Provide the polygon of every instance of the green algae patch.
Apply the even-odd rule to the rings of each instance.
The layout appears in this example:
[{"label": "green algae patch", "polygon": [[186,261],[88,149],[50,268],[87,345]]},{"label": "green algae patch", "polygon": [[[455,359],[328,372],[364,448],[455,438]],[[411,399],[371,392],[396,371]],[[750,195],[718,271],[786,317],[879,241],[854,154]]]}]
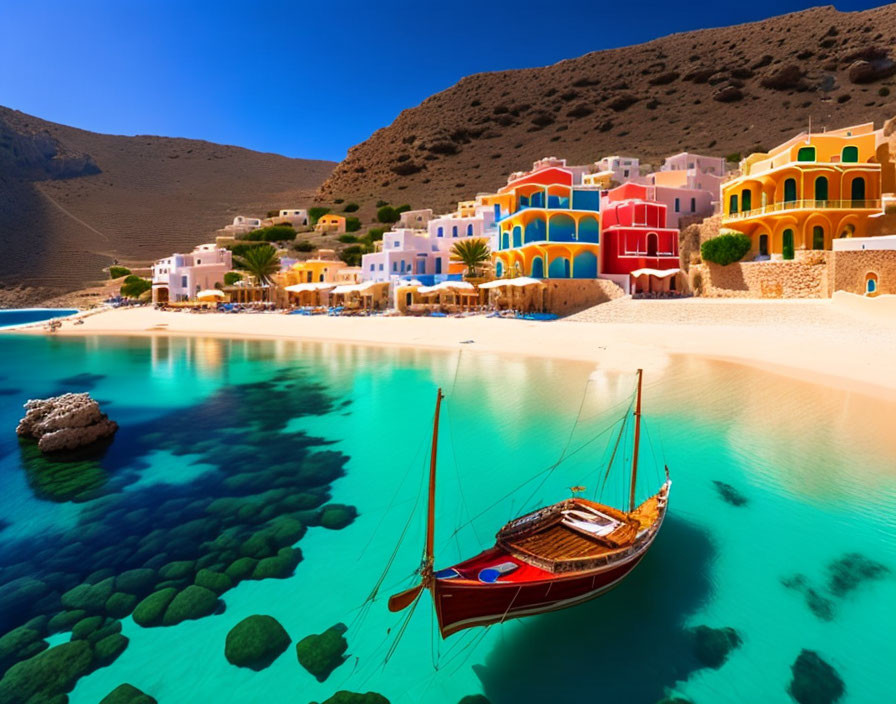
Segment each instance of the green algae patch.
[{"label": "green algae patch", "polygon": [[345,654],[348,644],[343,634],[347,630],[345,625],[340,623],[335,625],[320,634],[314,634],[304,637],[296,646],[296,652],[299,663],[320,682],[324,682],[334,670],[345,661]]},{"label": "green algae patch", "polygon": [[93,653],[90,645],[82,640],[62,644],[44,651],[29,659],[12,666],[0,682],[0,700],[6,704],[24,704],[30,700],[35,702],[53,699],[72,690],[78,679],[89,672],[93,665]]},{"label": "green algae patch", "polygon": [[259,671],[269,666],[289,645],[290,637],[280,623],[269,615],[252,615],[241,621],[229,631],[225,643],[225,657],[231,664]]},{"label": "green algae patch", "polygon": [[194,582],[197,585],[208,589],[218,595],[220,595],[233,587],[233,581],[230,576],[224,573],[214,571],[210,569],[200,569],[197,573]]},{"label": "green algae patch", "polygon": [[153,593],[145,598],[138,604],[133,613],[133,619],[139,625],[145,627],[160,625],[166,609],[177,593],[176,588],[167,588]]},{"label": "green algae patch", "polygon": [[105,610],[108,615],[117,618],[123,618],[129,615],[135,608],[139,600],[136,595],[124,592],[116,592],[106,601]]},{"label": "green algae patch", "polygon": [[108,480],[108,475],[96,460],[96,455],[101,455],[109,443],[104,443],[72,452],[44,454],[33,440],[19,438],[22,464],[26,474],[26,480],[37,498],[59,503],[68,502],[84,502],[97,497]]},{"label": "green algae patch", "polygon": [[190,585],[180,592],[176,594],[168,606],[162,618],[162,625],[167,626],[175,625],[184,621],[198,619],[213,614],[217,607],[218,598],[216,594],[207,588],[195,585]]},{"label": "green algae patch", "polygon": [[106,666],[114,662],[125,649],[129,643],[129,639],[119,633],[113,633],[103,638],[94,644],[94,649],[95,665],[98,667]]},{"label": "green algae patch", "polygon": [[322,704],[390,704],[389,700],[382,695],[374,692],[358,693],[342,690],[337,692],[331,697],[325,700]]},{"label": "green algae patch", "polygon": [[156,699],[146,694],[137,688],[127,683],[123,683],[113,690],[101,700],[99,704],[158,704]]},{"label": "green algae patch", "polygon": [[16,663],[27,659],[47,649],[49,645],[42,638],[39,632],[24,626],[12,630],[0,637],[0,677],[9,668]]},{"label": "green algae patch", "polygon": [[357,509],[353,506],[338,504],[328,504],[321,509],[320,520],[320,525],[325,528],[333,530],[343,529],[353,522],[357,516]]}]

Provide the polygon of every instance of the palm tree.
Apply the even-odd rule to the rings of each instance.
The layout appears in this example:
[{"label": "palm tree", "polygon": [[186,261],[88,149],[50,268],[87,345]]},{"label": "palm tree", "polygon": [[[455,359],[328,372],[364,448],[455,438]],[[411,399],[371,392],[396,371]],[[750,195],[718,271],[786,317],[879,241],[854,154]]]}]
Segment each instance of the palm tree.
[{"label": "palm tree", "polygon": [[466,276],[471,277],[475,276],[475,271],[477,266],[489,260],[491,252],[486,240],[482,238],[473,238],[459,241],[455,243],[451,251],[452,257],[462,262],[467,268],[467,272]]},{"label": "palm tree", "polygon": [[258,284],[263,286],[271,284],[273,275],[280,269],[280,261],[273,246],[266,244],[249,248],[243,255],[236,258],[237,265],[245,270],[254,277]]}]

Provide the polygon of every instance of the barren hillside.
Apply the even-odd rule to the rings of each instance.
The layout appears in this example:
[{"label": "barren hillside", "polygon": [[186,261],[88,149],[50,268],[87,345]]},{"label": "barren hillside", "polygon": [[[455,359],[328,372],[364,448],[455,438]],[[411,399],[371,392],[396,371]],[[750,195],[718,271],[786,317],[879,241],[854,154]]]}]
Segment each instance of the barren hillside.
[{"label": "barren hillside", "polygon": [[548,155],[564,157],[575,163],[589,163],[604,155],[621,154],[637,156],[658,167],[663,157],[684,150],[721,155],[774,146],[812,123],[813,130],[867,121],[880,122],[896,113],[896,3],[864,12],[842,13],[831,7],[817,8],[746,25],[676,34],[637,46],[596,52],[547,67],[473,75],[400,114],[395,122],[352,149],[320,189],[319,200],[327,204],[339,197],[359,202],[366,214],[377,199],[448,209],[452,202],[501,185],[510,171],[528,168],[533,160]]},{"label": "barren hillside", "polygon": [[52,123],[0,107],[0,268],[0,283],[6,287],[22,285],[61,290],[76,288],[102,276],[101,268],[114,260],[142,262],[187,249],[206,239],[238,213],[263,213],[270,209],[305,203],[335,166],[330,162],[294,159],[195,140],[142,136],[127,137],[97,134]]}]

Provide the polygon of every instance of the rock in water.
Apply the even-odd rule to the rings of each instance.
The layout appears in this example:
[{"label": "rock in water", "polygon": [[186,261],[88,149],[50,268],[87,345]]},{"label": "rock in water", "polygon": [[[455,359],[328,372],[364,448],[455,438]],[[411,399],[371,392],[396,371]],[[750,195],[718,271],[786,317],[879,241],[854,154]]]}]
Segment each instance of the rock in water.
[{"label": "rock in water", "polygon": [[698,659],[703,665],[717,669],[727,660],[729,652],[741,644],[741,638],[733,628],[727,627],[715,629],[701,624],[693,630],[695,653]]},{"label": "rock in water", "polygon": [[389,700],[382,695],[374,692],[358,693],[343,690],[337,692],[331,697],[324,701],[322,704],[390,704]]},{"label": "rock in water", "polygon": [[310,635],[302,639],[296,646],[297,657],[300,664],[320,682],[324,682],[335,668],[344,662],[345,658],[344,654],[347,648],[347,642],[343,635],[347,629],[345,625],[340,623],[319,634]]},{"label": "rock in water", "polygon": [[42,453],[63,450],[71,450],[91,444],[101,439],[111,437],[118,430],[118,425],[100,410],[99,404],[86,393],[70,393],[46,399],[28,400],[24,406],[26,414],[19,424],[16,431],[19,436],[35,438]]},{"label": "rock in water", "polygon": [[225,657],[231,664],[259,671],[269,666],[286,649],[290,642],[290,638],[279,622],[271,616],[263,615],[252,615],[241,621],[231,629],[226,638],[225,647]]},{"label": "rock in water", "polygon": [[723,500],[731,505],[739,507],[743,506],[747,504],[747,498],[733,486],[724,482],[714,479],[713,483],[716,489]]},{"label": "rock in water", "polygon": [[93,655],[91,647],[86,641],[80,640],[62,644],[44,651],[29,659],[13,665],[0,681],[0,702],[7,704],[25,704],[26,702],[51,701],[72,690],[78,679],[88,673],[92,669]]},{"label": "rock in water", "polygon": [[99,702],[102,704],[157,704],[157,700],[138,689],[130,684],[124,683],[117,687]]},{"label": "rock in water", "polygon": [[789,689],[790,693],[799,704],[832,704],[841,698],[845,690],[844,683],[834,668],[813,651],[803,649],[791,667],[793,676]]},{"label": "rock in water", "polygon": [[857,588],[862,582],[881,578],[889,571],[886,566],[868,558],[859,553],[849,553],[829,565],[829,589],[836,596],[842,597]]}]

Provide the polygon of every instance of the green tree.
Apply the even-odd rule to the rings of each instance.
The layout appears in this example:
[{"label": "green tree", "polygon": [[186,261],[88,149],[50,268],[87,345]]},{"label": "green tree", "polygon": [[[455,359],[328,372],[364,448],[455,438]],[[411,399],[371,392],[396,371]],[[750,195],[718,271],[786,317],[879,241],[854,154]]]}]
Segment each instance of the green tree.
[{"label": "green tree", "polygon": [[330,208],[317,206],[308,209],[309,224],[313,227],[316,225],[318,220],[324,215],[330,213]]},{"label": "green tree", "polygon": [[384,205],[377,210],[377,219],[380,223],[391,224],[397,222],[400,218],[400,213],[393,207],[388,205]]},{"label": "green tree", "polygon": [[355,212],[359,210],[359,204],[351,202],[344,206],[343,211],[346,212]]},{"label": "green tree", "polygon": [[359,218],[351,216],[347,216],[346,219],[346,232],[355,232],[361,229],[361,222]]},{"label": "green tree", "polygon": [[704,261],[711,262],[724,266],[742,259],[750,250],[752,245],[749,237],[740,233],[724,233],[714,238],[708,239],[701,244],[701,256]]},{"label": "green tree", "polygon": [[277,242],[295,239],[296,233],[292,225],[284,224],[257,229],[246,234],[242,239],[248,241]]},{"label": "green tree", "polygon": [[224,274],[223,280],[225,285],[231,286],[243,279],[243,275],[235,271],[231,271]]},{"label": "green tree", "polygon": [[342,250],[339,255],[340,259],[350,266],[359,266],[361,263],[363,255],[372,251],[371,247],[363,243],[351,245]]},{"label": "green tree", "polygon": [[239,268],[243,269],[254,278],[259,285],[269,285],[272,281],[272,277],[280,269],[280,262],[276,250],[273,246],[266,244],[248,250],[243,256],[237,258],[236,263]]},{"label": "green tree", "polygon": [[343,234],[338,237],[338,241],[342,243],[348,243],[346,244],[356,243],[359,241],[358,237],[354,235],[350,234]]},{"label": "green tree", "polygon": [[131,275],[131,270],[125,267],[119,266],[111,266],[109,269],[110,279],[116,279],[125,276]]},{"label": "green tree", "polygon": [[125,297],[130,298],[139,298],[142,294],[151,289],[152,285],[150,281],[133,274],[126,277],[120,289],[120,294]]},{"label": "green tree", "polygon": [[476,276],[476,268],[483,263],[489,260],[491,252],[486,240],[482,238],[462,239],[454,244],[451,251],[451,256],[463,262],[467,269],[466,276],[471,277]]}]

